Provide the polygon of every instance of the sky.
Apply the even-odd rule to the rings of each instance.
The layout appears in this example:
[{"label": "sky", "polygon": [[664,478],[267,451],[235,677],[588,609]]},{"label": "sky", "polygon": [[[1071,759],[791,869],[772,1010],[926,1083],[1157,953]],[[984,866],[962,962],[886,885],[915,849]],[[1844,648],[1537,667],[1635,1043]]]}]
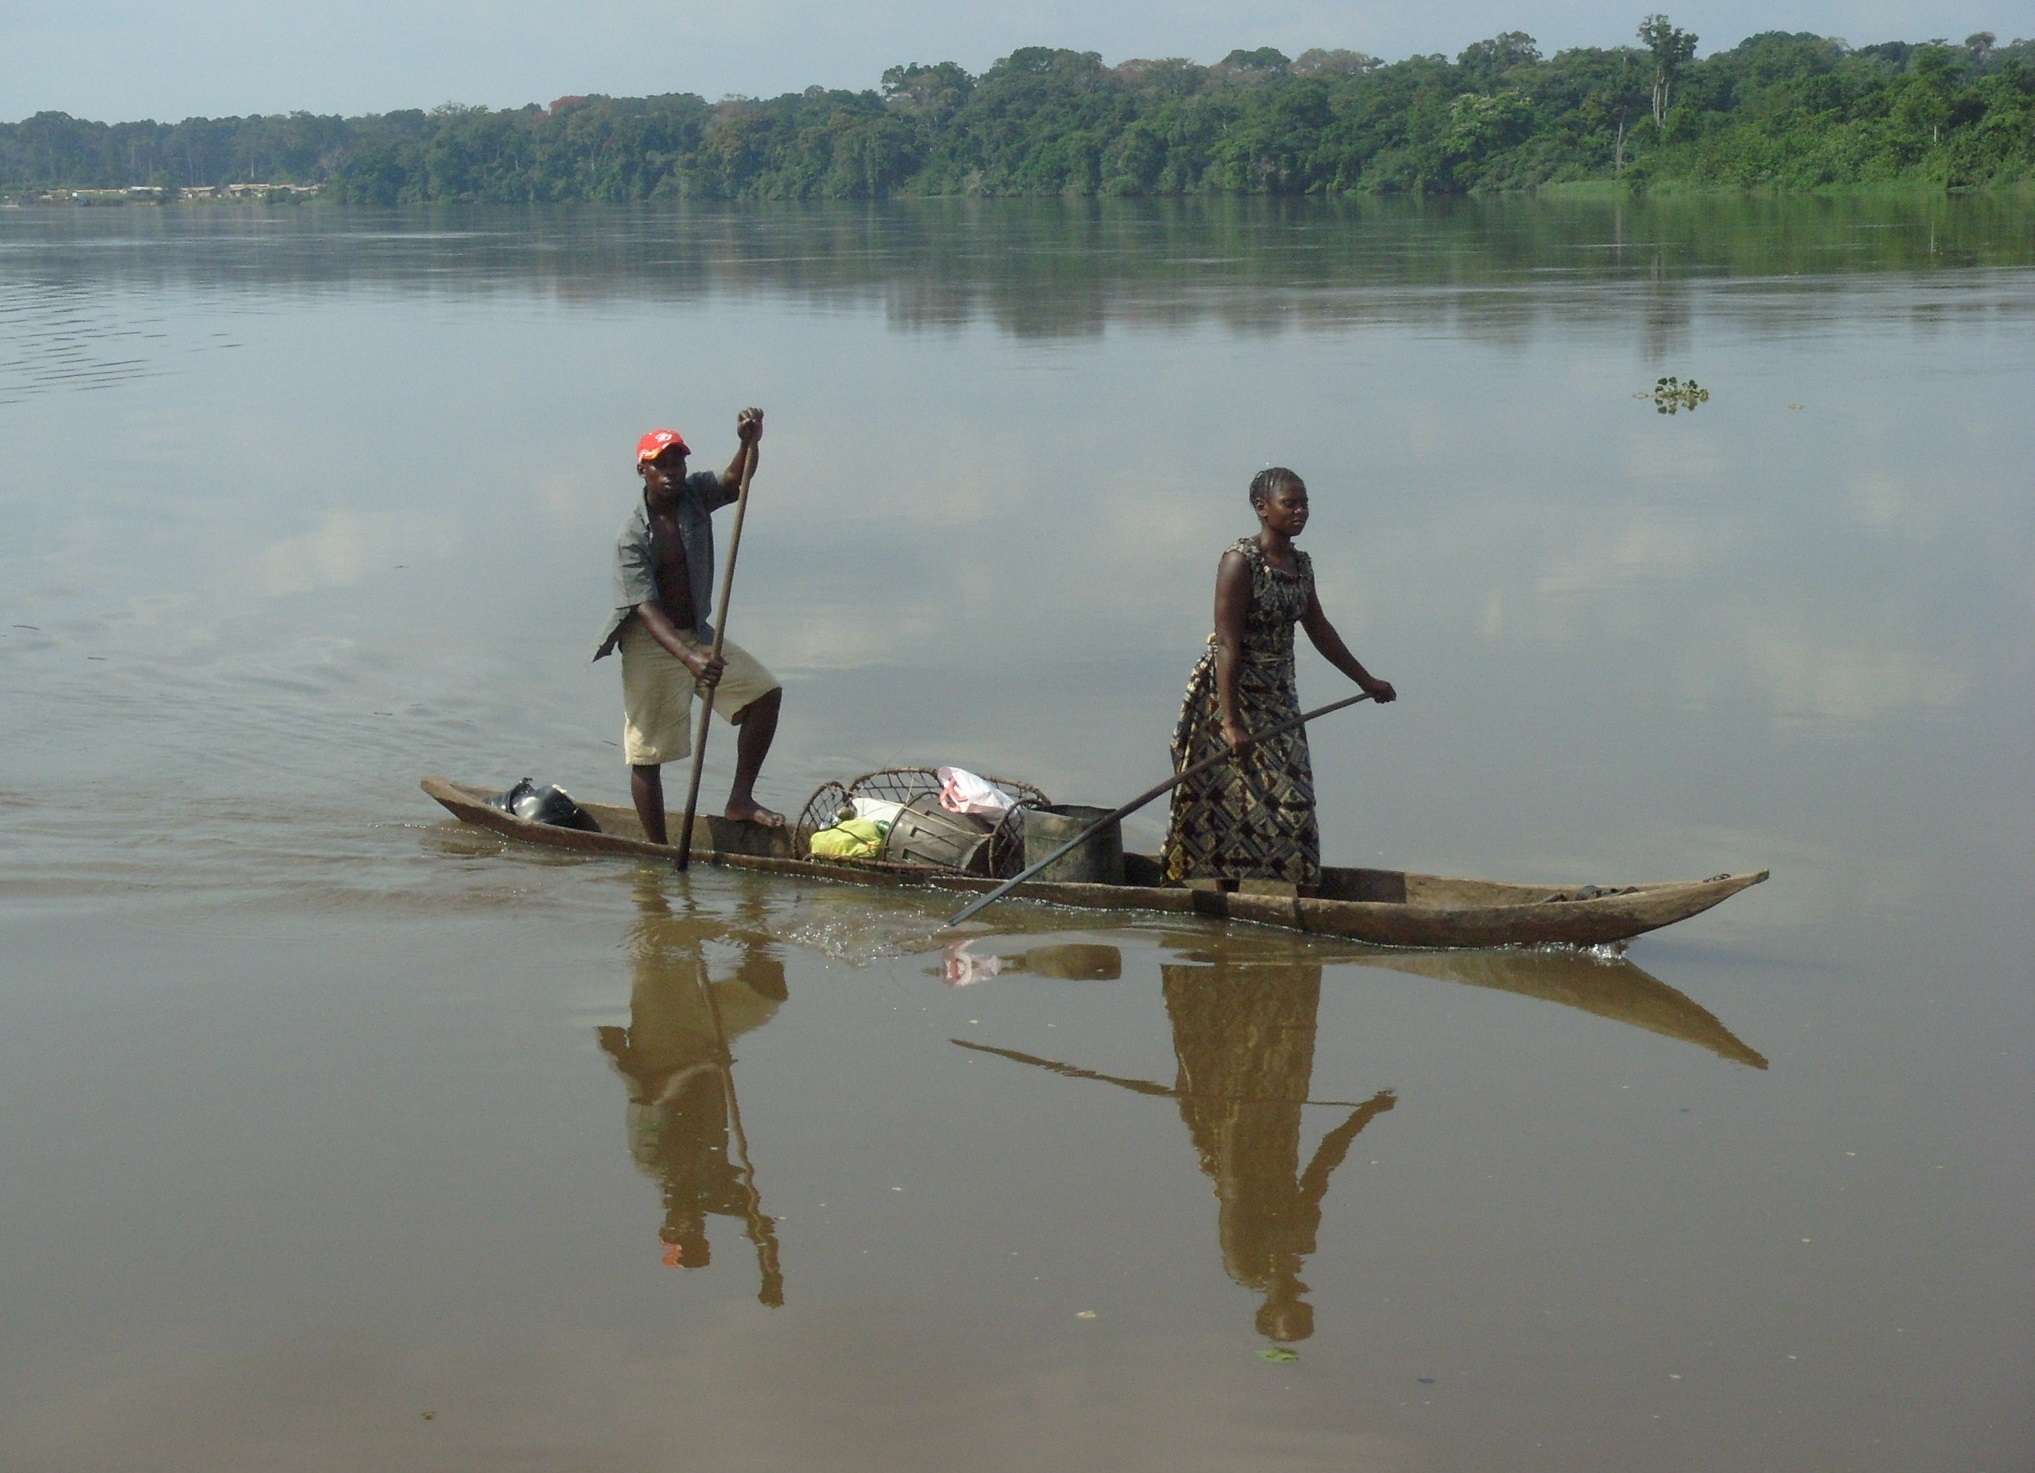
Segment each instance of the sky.
[{"label": "sky", "polygon": [[[509,108],[571,94],[769,96],[810,86],[873,88],[890,64],[952,60],[977,73],[1019,46],[1048,45],[1096,51],[1110,64],[1131,57],[1182,56],[1211,63],[1237,47],[1275,46],[1292,55],[1314,46],[1353,48],[1391,61],[1423,51],[1454,55],[1470,42],[1513,29],[1532,33],[1544,49],[1630,42],[1640,17],[1663,0],[1439,0],[1419,7],[1379,0],[1024,0],[876,0],[847,6],[827,0],[326,0],[316,4],[245,0],[0,0],[0,122],[51,109],[105,122],[311,110],[351,115],[452,102]],[[1995,31],[2002,41],[2035,33],[2035,0],[1704,0],[1664,6],[1673,22],[1699,35],[1701,55],[1763,30],[1811,31],[1861,44]]]}]

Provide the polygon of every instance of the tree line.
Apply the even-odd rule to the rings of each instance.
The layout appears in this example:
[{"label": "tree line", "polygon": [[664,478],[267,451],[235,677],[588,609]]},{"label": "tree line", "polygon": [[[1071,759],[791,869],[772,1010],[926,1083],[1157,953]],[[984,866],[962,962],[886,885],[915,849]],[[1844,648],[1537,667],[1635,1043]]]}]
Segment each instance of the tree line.
[{"label": "tree line", "polygon": [[2035,41],[1992,36],[1860,46],[1813,34],[1766,32],[1697,60],[1698,38],[1657,14],[1639,25],[1636,46],[1571,48],[1544,57],[1532,36],[1514,31],[1472,44],[1454,58],[1419,54],[1391,64],[1352,50],[1237,50],[1211,67],[1176,58],[1104,64],[1096,52],[1024,47],[975,76],[953,62],[893,66],[872,91],[810,89],[774,98],[575,97],[504,111],[454,105],[350,118],[303,114],[103,125],[49,112],[0,128],[0,190],[154,185],[165,190],[242,182],[320,184],[326,197],[362,204],[851,198],[976,195],[1457,194],[1606,180],[1644,190],[1676,186],[1786,189],[1909,183],[1958,188],[2035,181]]}]

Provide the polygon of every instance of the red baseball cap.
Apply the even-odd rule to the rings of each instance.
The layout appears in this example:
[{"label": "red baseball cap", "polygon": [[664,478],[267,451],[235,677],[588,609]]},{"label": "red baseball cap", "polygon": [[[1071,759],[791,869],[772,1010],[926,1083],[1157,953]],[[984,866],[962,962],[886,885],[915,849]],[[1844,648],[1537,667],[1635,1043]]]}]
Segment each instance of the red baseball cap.
[{"label": "red baseball cap", "polygon": [[684,454],[690,455],[690,447],[678,432],[668,429],[658,429],[645,434],[639,441],[637,449],[637,460],[639,464],[654,459],[667,448],[675,446]]}]

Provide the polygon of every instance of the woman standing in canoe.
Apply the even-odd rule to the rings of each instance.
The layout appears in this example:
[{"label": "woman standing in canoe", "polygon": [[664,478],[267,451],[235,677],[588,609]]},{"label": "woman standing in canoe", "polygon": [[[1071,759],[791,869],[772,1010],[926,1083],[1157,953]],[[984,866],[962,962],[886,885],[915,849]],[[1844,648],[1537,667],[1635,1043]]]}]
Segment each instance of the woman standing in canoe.
[{"label": "woman standing in canoe", "polygon": [[1262,529],[1228,549],[1218,564],[1213,635],[1190,677],[1171,748],[1176,773],[1227,748],[1235,758],[1174,789],[1165,858],[1167,881],[1260,879],[1312,888],[1320,879],[1320,848],[1308,743],[1304,726],[1259,743],[1249,736],[1300,713],[1295,676],[1293,628],[1299,623],[1322,655],[1381,704],[1397,698],[1393,686],[1372,676],[1347,648],[1318,603],[1309,556],[1293,545],[1308,520],[1308,493],[1299,475],[1281,466],[1255,476],[1248,495]]}]

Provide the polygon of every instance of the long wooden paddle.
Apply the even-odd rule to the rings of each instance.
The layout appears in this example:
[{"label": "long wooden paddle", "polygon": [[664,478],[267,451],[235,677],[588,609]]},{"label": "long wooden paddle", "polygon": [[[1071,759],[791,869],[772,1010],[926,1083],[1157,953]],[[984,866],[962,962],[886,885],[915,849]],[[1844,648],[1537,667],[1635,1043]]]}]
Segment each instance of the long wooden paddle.
[{"label": "long wooden paddle", "polygon": [[[753,470],[756,458],[752,444],[745,458],[736,503],[736,511],[716,606],[717,618],[711,649],[713,658],[718,660],[722,655],[729,604]],[[675,860],[676,869],[685,870],[689,864],[691,835],[693,830],[716,688],[701,687],[702,706],[697,735],[694,743],[689,784]]]},{"label": "long wooden paddle", "polygon": [[[1189,779],[1235,757],[1235,749],[1226,749],[1185,769],[1108,814],[1016,876],[974,900],[936,929],[945,930],[969,919],[1109,825],[1115,823]],[[1250,736],[1253,742],[1270,739],[1320,717],[1373,698],[1367,691],[1298,715]]]},{"label": "long wooden paddle", "polygon": [[[1109,1083],[1143,1095],[1174,1098],[1228,1099],[1237,1100],[1245,1097],[1199,1094],[1151,1081],[1107,1074],[1077,1066],[1013,1050],[956,1038],[951,1042],[966,1049],[987,1053],[1046,1070],[1065,1077]],[[1360,1109],[1378,1103],[1376,1096],[1372,1101],[1326,1100],[1303,1099],[1301,1105]],[[1275,1104],[1286,1102],[1252,1097],[1250,1103]],[[1379,1093],[1389,1096],[1390,1090]]]}]

